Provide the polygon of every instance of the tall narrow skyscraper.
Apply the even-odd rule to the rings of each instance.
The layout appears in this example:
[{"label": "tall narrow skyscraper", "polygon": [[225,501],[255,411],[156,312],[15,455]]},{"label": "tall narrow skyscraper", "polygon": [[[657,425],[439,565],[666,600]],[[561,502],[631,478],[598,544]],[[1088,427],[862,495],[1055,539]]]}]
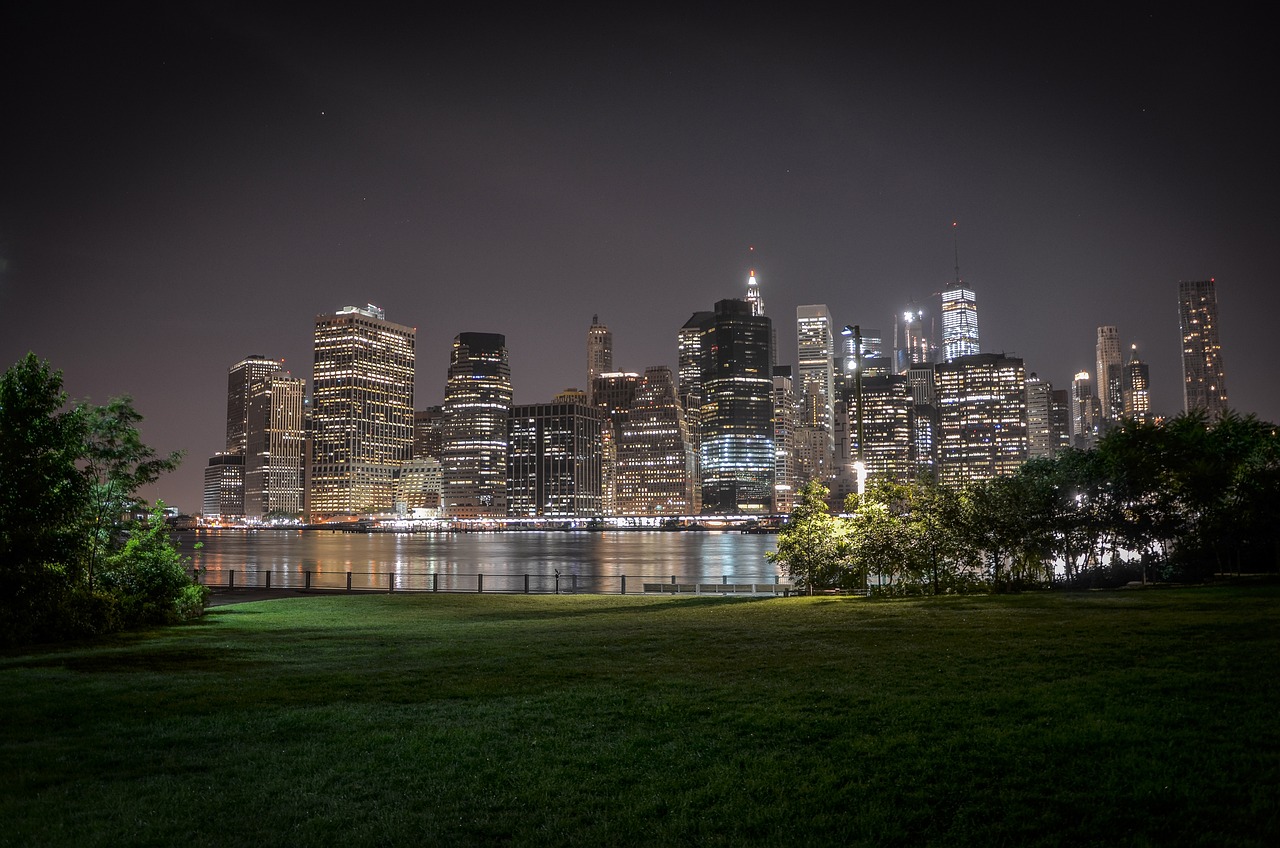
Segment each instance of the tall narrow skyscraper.
[{"label": "tall narrow skyscraper", "polygon": [[1219,321],[1215,279],[1202,281],[1179,281],[1179,309],[1182,344],[1182,362],[1184,377],[1184,407],[1187,412],[1196,409],[1204,410],[1213,418],[1229,409],[1219,333]]},{"label": "tall narrow skyscraper", "polygon": [[350,517],[391,510],[394,505],[396,472],[412,454],[416,329],[386,321],[384,310],[372,305],[364,307],[348,306],[331,315],[316,316],[314,336],[311,485],[310,509],[314,518]]},{"label": "tall narrow skyscraper", "polygon": [[1118,330],[1114,325],[1097,327],[1096,354],[1096,389],[1103,421],[1110,423],[1118,420],[1123,415],[1123,383],[1121,349]]},{"label": "tall narrow skyscraper", "polygon": [[453,343],[442,412],[442,462],[445,474],[442,492],[443,508],[447,517],[465,519],[504,517],[507,513],[508,425],[513,395],[505,336],[500,334],[465,332],[456,336]]},{"label": "tall narrow skyscraper", "polygon": [[[961,356],[966,356],[980,353],[976,299],[974,291],[962,282],[958,260],[958,240],[956,250],[955,280],[941,292],[941,310],[944,360],[949,362]],[[956,226],[953,222],[953,234]]]},{"label": "tall narrow skyscraper", "polygon": [[833,417],[834,391],[834,360],[835,348],[833,326],[831,316],[825,303],[797,306],[797,324],[798,394],[801,398],[803,424],[824,429],[834,445]]},{"label": "tall narrow skyscraper", "polygon": [[592,324],[588,331],[587,344],[588,377],[587,382],[588,401],[592,401],[592,395],[595,378],[602,374],[613,372],[613,343],[612,334],[608,327],[599,323],[597,315],[593,315]]},{"label": "tall narrow skyscraper", "polygon": [[1088,372],[1082,370],[1074,376],[1071,396],[1072,440],[1075,447],[1086,450],[1095,447],[1101,428],[1101,409]]},{"label": "tall narrow skyscraper", "polygon": [[616,457],[616,511],[623,515],[688,515],[697,511],[696,464],[692,444],[684,419],[683,410],[677,400],[674,380],[668,366],[648,367],[619,429]]},{"label": "tall narrow skyscraper", "polygon": [[747,289],[746,300],[751,307],[752,315],[761,316],[765,315],[764,303],[758,282],[756,278],[754,268],[749,273],[747,284]]},{"label": "tall narrow skyscraper", "polygon": [[304,509],[304,461],[306,437],[306,425],[304,408],[305,382],[286,373],[278,371],[266,375],[252,389],[248,405],[246,450],[244,468],[245,517],[263,519],[274,515],[299,517]]},{"label": "tall narrow skyscraper", "polygon": [[952,485],[1011,474],[1027,459],[1026,381],[1023,360],[996,354],[978,354],[959,358],[936,366],[938,416],[938,477],[941,482]]},{"label": "tall narrow skyscraper", "polygon": [[772,325],[769,317],[751,315],[751,307],[745,300],[729,299],[716,302],[713,317],[703,325],[701,380],[705,397],[701,409],[699,446],[702,511],[706,513],[770,513],[773,506],[776,455],[773,432]]},{"label": "tall narrow skyscraper", "polygon": [[1137,357],[1137,344],[1132,344],[1131,349],[1131,357],[1124,367],[1123,386],[1123,416],[1144,423],[1151,423],[1151,417],[1149,385],[1149,372],[1147,364]]},{"label": "tall narrow skyscraper", "polygon": [[250,355],[230,367],[228,373],[226,442],[226,452],[244,454],[246,450],[247,419],[249,400],[254,390],[266,376],[281,370],[282,366],[280,362],[258,355]]}]

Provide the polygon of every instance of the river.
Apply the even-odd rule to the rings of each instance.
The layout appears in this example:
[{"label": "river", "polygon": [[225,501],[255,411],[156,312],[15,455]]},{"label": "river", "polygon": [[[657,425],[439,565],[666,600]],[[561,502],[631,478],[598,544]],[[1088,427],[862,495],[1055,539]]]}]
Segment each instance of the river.
[{"label": "river", "polygon": [[179,535],[180,550],[194,559],[191,565],[205,569],[203,583],[218,585],[294,587],[373,589],[521,592],[620,592],[640,592],[644,583],[775,583],[780,571],[764,554],[776,549],[777,536],[729,531],[562,531],[377,533],[265,529],[187,531]]}]

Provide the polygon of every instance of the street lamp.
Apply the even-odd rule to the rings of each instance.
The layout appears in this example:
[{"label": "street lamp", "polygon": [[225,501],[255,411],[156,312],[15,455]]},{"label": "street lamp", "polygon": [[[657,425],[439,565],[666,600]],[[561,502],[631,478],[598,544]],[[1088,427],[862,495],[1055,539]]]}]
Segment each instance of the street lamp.
[{"label": "street lamp", "polygon": [[864,494],[867,474],[864,456],[863,408],[862,389],[862,337],[859,325],[847,325],[842,329],[842,334],[847,337],[851,336],[854,341],[855,400],[856,408],[857,443],[857,457],[854,463],[854,468],[857,475],[857,491],[860,497]]}]

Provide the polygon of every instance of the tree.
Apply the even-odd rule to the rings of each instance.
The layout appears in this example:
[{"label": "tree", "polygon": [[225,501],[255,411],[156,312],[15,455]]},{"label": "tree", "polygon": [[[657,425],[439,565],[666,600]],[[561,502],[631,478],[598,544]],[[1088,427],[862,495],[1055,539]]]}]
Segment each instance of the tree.
[{"label": "tree", "polygon": [[145,520],[135,521],[130,526],[127,540],[121,548],[105,558],[101,579],[102,587],[116,597],[122,620],[135,623],[166,623],[183,620],[199,614],[209,593],[208,588],[193,582],[187,567],[188,563],[173,546],[169,536],[162,503],[158,503]]},{"label": "tree", "polygon": [[862,583],[857,576],[848,572],[849,548],[844,526],[839,518],[830,514],[828,503],[829,490],[817,480],[811,480],[801,488],[789,520],[779,533],[777,548],[766,555],[770,561],[781,564],[788,576],[798,588],[810,594],[816,589],[851,588]]},{"label": "tree", "polygon": [[5,621],[0,638],[16,639],[47,624],[47,616],[56,608],[62,592],[77,578],[86,485],[76,466],[83,443],[83,421],[76,415],[63,409],[66,402],[61,373],[50,369],[49,364],[30,353],[0,376],[0,617]]},{"label": "tree", "polygon": [[145,505],[136,495],[140,489],[158,479],[161,474],[178,468],[183,452],[174,452],[166,457],[158,457],[154,449],[142,443],[137,425],[143,418],[133,407],[130,396],[111,398],[106,407],[80,403],[75,410],[83,418],[86,440],[84,449],[85,473],[90,485],[87,573],[88,585],[93,585],[95,567],[103,554],[111,551],[122,534],[128,513]]}]

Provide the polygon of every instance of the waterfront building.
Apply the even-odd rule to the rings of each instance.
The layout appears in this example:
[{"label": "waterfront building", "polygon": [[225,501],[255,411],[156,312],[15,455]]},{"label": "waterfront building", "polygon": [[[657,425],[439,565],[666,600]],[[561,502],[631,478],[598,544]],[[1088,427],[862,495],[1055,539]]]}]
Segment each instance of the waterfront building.
[{"label": "waterfront building", "polygon": [[602,514],[607,515],[617,515],[617,445],[622,425],[626,418],[641,381],[641,376],[635,372],[612,372],[598,375],[593,382],[592,391],[593,404],[605,414],[605,423],[602,430],[601,470],[602,480],[601,486]]},{"label": "waterfront building", "polygon": [[229,451],[217,453],[210,457],[204,472],[202,515],[206,520],[229,519],[241,519],[244,514],[243,508],[244,500],[243,486],[244,454]]},{"label": "waterfront building", "polygon": [[1094,392],[1089,372],[1081,371],[1074,376],[1071,393],[1072,446],[1082,449],[1092,449],[1101,433],[1101,410],[1100,403]]},{"label": "waterfront building", "polygon": [[507,490],[507,515],[515,517],[589,517],[602,515],[602,483],[601,460],[603,432],[607,422],[604,411],[586,402],[585,392],[574,393],[563,393],[550,403],[519,405],[513,406],[508,421]]},{"label": "waterfront building", "polygon": [[397,471],[395,486],[395,513],[416,518],[430,519],[442,517],[441,498],[443,483],[443,468],[438,458],[427,455],[412,458],[404,462]]},{"label": "waterfront building", "polygon": [[413,444],[415,329],[386,320],[384,310],[371,304],[365,307],[347,306],[332,314],[315,317],[312,416],[312,452],[309,507],[315,519],[350,517],[388,511],[393,507],[395,474],[400,464],[410,457]]},{"label": "waterfront building", "polygon": [[587,391],[589,395],[593,390],[595,380],[600,374],[614,372],[613,359],[613,339],[611,331],[604,325],[599,323],[597,314],[592,316],[592,324],[588,331],[587,340],[587,362],[588,366],[587,385]]},{"label": "waterfront building", "polygon": [[963,356],[936,366],[938,478],[944,484],[955,485],[1014,473],[1027,457],[1026,377],[1021,358],[989,353]]},{"label": "waterfront building", "polygon": [[772,368],[773,378],[773,416],[775,459],[775,492],[774,513],[789,514],[793,508],[798,484],[796,446],[795,442],[798,411],[791,366],[776,366]]},{"label": "waterfront building", "polygon": [[438,459],[442,456],[442,433],[443,411],[442,406],[436,405],[427,407],[421,410],[415,410],[413,418],[414,430],[412,457],[416,459],[430,457]]},{"label": "waterfront building", "polygon": [[647,367],[626,415],[621,419],[616,442],[616,515],[668,516],[695,514],[699,507],[695,455],[670,368],[663,366]]},{"label": "waterfront building", "polygon": [[1123,413],[1123,378],[1120,340],[1117,327],[1108,325],[1097,327],[1096,354],[1096,392],[1099,400],[1100,416],[1105,426],[1119,420]]},{"label": "waterfront building", "polygon": [[750,305],[743,300],[727,299],[716,302],[713,317],[703,325],[700,346],[702,354],[701,385],[704,396],[700,414],[699,465],[702,511],[711,514],[748,513],[771,513],[773,506],[775,453],[773,436],[772,323],[768,317],[752,315]]},{"label": "waterfront building", "polygon": [[307,426],[305,411],[305,382],[281,370],[267,374],[251,388],[247,411],[246,449],[244,465],[244,513],[247,518],[260,519],[275,515],[301,517],[304,511],[305,465]]},{"label": "waterfront building", "polygon": [[1137,358],[1137,344],[1132,344],[1131,349],[1131,357],[1124,367],[1123,386],[1123,411],[1124,417],[1143,423],[1151,423],[1152,418],[1150,404],[1149,381],[1149,373],[1147,364]]},{"label": "waterfront building", "polygon": [[508,355],[503,334],[465,332],[457,335],[453,342],[442,411],[442,463],[444,467],[443,508],[447,517],[465,519],[506,517],[507,511],[507,492],[508,424],[513,396]]},{"label": "waterfront building", "polygon": [[1219,319],[1215,279],[1201,281],[1179,281],[1179,310],[1182,347],[1182,362],[1184,382],[1184,409],[1189,412],[1195,409],[1205,410],[1211,418],[1229,409],[1219,331]]}]

